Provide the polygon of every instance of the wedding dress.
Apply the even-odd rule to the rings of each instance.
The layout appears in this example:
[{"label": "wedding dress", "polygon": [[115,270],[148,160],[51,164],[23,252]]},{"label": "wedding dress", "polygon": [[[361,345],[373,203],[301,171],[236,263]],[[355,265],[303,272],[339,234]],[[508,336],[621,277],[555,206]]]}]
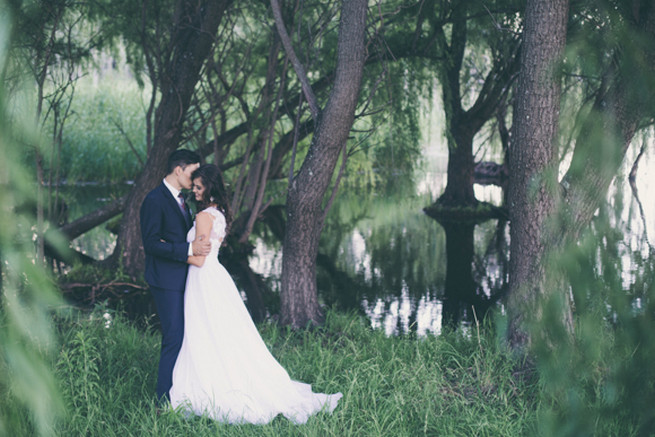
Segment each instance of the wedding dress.
[{"label": "wedding dress", "polygon": [[[287,372],[271,354],[259,334],[231,277],[217,259],[220,244],[225,234],[225,217],[215,208],[211,207],[204,210],[214,218],[210,238],[212,248],[202,267],[189,266],[184,302],[185,324],[184,338],[173,372],[173,384],[169,393],[172,406],[187,413],[207,416],[222,422],[264,424],[269,422],[279,414],[298,424],[305,423],[311,415],[322,410],[332,412],[343,394],[313,393],[309,384],[291,380]],[[188,242],[195,240],[195,222],[187,237]]]}]

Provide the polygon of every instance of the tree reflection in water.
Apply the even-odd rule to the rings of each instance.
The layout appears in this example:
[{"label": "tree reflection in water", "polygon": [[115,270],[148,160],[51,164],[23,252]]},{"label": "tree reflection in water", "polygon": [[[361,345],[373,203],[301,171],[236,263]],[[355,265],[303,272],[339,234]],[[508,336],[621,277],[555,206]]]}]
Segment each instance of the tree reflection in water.
[{"label": "tree reflection in water", "polygon": [[[389,335],[411,333],[419,335],[438,334],[446,327],[467,326],[482,318],[488,309],[497,305],[507,283],[507,267],[509,240],[508,223],[491,220],[475,224],[438,222],[423,213],[422,208],[432,202],[429,194],[417,195],[415,184],[395,181],[392,189],[383,193],[345,188],[340,192],[329,214],[319,248],[317,276],[321,301],[327,306],[345,310],[355,310],[366,316],[374,328],[383,330]],[[655,191],[655,160],[644,159],[634,184],[616,183],[610,195],[611,209],[601,209],[597,218],[607,217],[621,238],[618,248],[623,278],[626,284],[632,283],[636,272],[643,270],[643,261],[654,254],[647,237],[655,234],[655,217],[652,210],[640,204],[637,194],[650,199]],[[253,238],[254,251],[249,258],[250,268],[261,276],[250,280],[262,280],[270,291],[256,299],[245,299],[258,318],[277,314],[282,252],[278,234],[259,223]],[[109,195],[106,187],[76,187],[75,192],[67,193],[70,198],[70,220],[74,219]],[[90,256],[101,259],[114,239],[103,227],[95,230],[109,235],[98,239],[89,234],[75,242],[88,250]],[[141,316],[153,313],[148,293],[121,298],[122,308]],[[475,190],[478,198],[489,200],[489,196]],[[80,193],[84,193],[95,201],[83,201]],[[233,265],[234,275],[240,276]],[[230,260],[221,260],[228,266]],[[237,284],[244,279],[237,277]]]},{"label": "tree reflection in water", "polygon": [[369,317],[372,327],[382,329],[389,335],[411,333],[422,335],[429,333],[439,334],[445,325],[454,326],[473,323],[475,313],[479,318],[496,302],[506,284],[506,223],[496,226],[490,221],[480,225],[444,224],[440,225],[423,213],[422,209],[428,202],[428,198],[394,189],[382,196],[349,193],[339,198],[327,223],[320,249],[318,279],[321,296],[326,305],[348,310],[355,309]]}]

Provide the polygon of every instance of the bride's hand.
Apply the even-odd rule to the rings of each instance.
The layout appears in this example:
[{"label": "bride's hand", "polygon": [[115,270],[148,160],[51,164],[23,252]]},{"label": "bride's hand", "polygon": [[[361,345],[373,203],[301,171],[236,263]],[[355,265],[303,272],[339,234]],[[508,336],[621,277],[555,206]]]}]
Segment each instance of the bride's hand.
[{"label": "bride's hand", "polygon": [[204,235],[201,235],[191,243],[194,256],[204,256],[208,255],[211,249],[211,242],[208,240],[204,241]]}]

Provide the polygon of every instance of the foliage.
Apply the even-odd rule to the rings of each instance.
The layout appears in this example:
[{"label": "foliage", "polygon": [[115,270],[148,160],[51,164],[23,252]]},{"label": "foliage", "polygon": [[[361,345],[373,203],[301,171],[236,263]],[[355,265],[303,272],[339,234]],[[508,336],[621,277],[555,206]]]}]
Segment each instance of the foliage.
[{"label": "foliage", "polygon": [[62,162],[61,177],[70,182],[83,181],[117,183],[134,180],[142,168],[146,155],[144,100],[144,92],[122,74],[110,70],[96,73],[97,77],[84,79],[78,86],[77,95],[72,104],[72,115],[69,126],[63,134]]},{"label": "foliage", "polygon": [[0,91],[0,206],[0,305],[0,402],[3,406],[0,410],[0,435],[47,435],[52,433],[52,422],[61,409],[52,373],[46,362],[47,355],[52,351],[54,343],[49,312],[51,306],[59,303],[52,284],[40,263],[34,259],[33,229],[34,217],[30,207],[34,202],[34,179],[29,176],[21,157],[21,150],[26,141],[33,144],[39,140],[32,134],[35,130],[33,124],[23,119],[10,119],[6,105],[5,83],[6,51],[12,22],[8,8],[2,0],[0,4]]},{"label": "foliage", "polygon": [[[648,34],[647,26],[649,2],[630,2],[611,0],[604,0],[596,2],[576,2],[570,11],[566,53],[561,66],[563,75],[562,112],[560,119],[561,143],[565,146],[559,153],[570,161],[570,153],[587,137],[591,137],[588,154],[600,156],[602,161],[615,162],[624,157],[613,150],[621,149],[623,138],[613,138],[607,127],[612,124],[602,118],[604,114],[592,111],[594,102],[602,99],[613,85],[620,83],[626,108],[631,114],[628,118],[640,128],[652,124],[655,109],[652,91],[655,87],[652,65],[648,65],[646,60],[652,58],[653,48],[653,38]],[[583,130],[585,120],[594,120],[596,128]],[[577,164],[582,168],[576,168],[574,161],[572,171],[583,172],[587,165],[583,162]],[[615,118],[617,114],[609,114],[604,117]]]},{"label": "foliage", "polygon": [[[544,323],[534,327],[535,344],[544,386],[545,400],[541,413],[544,435],[652,435],[655,417],[648,405],[653,404],[655,389],[652,361],[655,357],[655,345],[651,333],[655,329],[653,251],[645,237],[637,248],[621,227],[620,208],[608,208],[603,202],[609,182],[615,177],[635,130],[653,122],[653,84],[652,63],[646,63],[653,55],[652,2],[610,1],[573,3],[569,23],[569,44],[563,67],[566,87],[563,116],[563,143],[575,148],[575,154],[567,149],[560,151],[568,161],[573,157],[565,182],[565,192],[583,192],[583,196],[573,196],[566,212],[589,211],[589,220],[577,218],[564,223],[560,230],[575,235],[575,241],[553,255],[553,263],[547,271],[553,276],[565,272],[565,286],[561,285],[559,296],[570,296],[573,303],[575,322],[574,334],[571,339],[557,314],[568,303],[553,299],[543,303]],[[585,226],[594,214],[592,226]]]},{"label": "foliage", "polygon": [[113,307],[121,307],[124,298],[134,303],[145,296],[149,301],[151,297],[147,290],[147,286],[142,277],[132,278],[127,275],[119,268],[110,269],[103,265],[93,264],[76,264],[64,275],[59,278],[60,284],[68,302],[83,308],[93,307],[99,302],[105,302]]},{"label": "foliage", "polygon": [[[124,48],[127,63],[132,67],[133,77],[140,87],[144,86],[144,74],[158,74],[147,70],[151,67],[153,53],[167,46],[167,42],[172,35],[165,31],[167,24],[173,22],[173,16],[176,10],[175,1],[171,0],[158,0],[154,2],[122,0],[91,0],[88,15],[89,21],[96,23],[101,30],[103,44],[102,48],[108,50],[116,57],[120,50]],[[169,53],[161,53],[163,57],[172,55]]]},{"label": "foliage", "polygon": [[[543,435],[578,436],[609,435],[649,435],[655,425],[655,415],[650,407],[655,401],[655,372],[652,363],[655,358],[655,341],[651,333],[655,330],[655,260],[651,247],[633,248],[625,244],[621,232],[610,226],[611,218],[608,208],[601,208],[601,212],[579,243],[570,245],[554,263],[554,268],[565,272],[575,304],[576,330],[572,341],[557,316],[560,303],[552,300],[545,303],[543,324],[535,327],[539,340],[536,345],[545,401],[540,412]],[[626,265],[626,259],[637,259],[633,266]]]},{"label": "foliage", "polygon": [[419,123],[421,111],[426,109],[426,101],[430,101],[433,82],[433,74],[425,63],[418,61],[413,62],[402,59],[392,63],[388,62],[367,67],[362,86],[363,107],[369,106],[367,116],[361,117],[355,122],[353,129],[355,135],[349,151],[349,177],[346,183],[350,185],[370,185],[385,187],[393,181],[394,176],[402,175],[411,178],[420,158],[420,145],[421,137]]},{"label": "foliage", "polygon": [[325,328],[318,330],[292,331],[268,322],[259,326],[264,341],[294,379],[312,382],[314,390],[325,392],[340,391],[345,395],[333,415],[317,414],[306,425],[297,426],[280,417],[267,426],[244,425],[236,426],[221,424],[198,417],[187,418],[166,410],[158,417],[153,394],[160,337],[153,329],[139,330],[120,315],[99,308],[88,315],[81,313],[59,320],[63,348],[57,360],[57,373],[62,382],[67,406],[73,413],[58,423],[57,432],[61,435],[117,436],[130,435],[153,435],[162,436],[195,435],[199,436],[326,435],[359,436],[370,435],[467,435],[512,436],[533,434],[535,422],[535,385],[527,381],[517,381],[512,376],[514,361],[495,346],[493,339],[481,334],[470,337],[454,332],[440,337],[386,337],[382,331],[371,330],[360,316],[329,312]]}]

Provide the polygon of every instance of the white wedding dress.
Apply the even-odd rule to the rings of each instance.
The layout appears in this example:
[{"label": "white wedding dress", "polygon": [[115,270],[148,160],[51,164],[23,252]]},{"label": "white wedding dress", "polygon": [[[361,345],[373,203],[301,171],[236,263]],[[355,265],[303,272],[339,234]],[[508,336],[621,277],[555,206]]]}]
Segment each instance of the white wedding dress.
[{"label": "white wedding dress", "polygon": [[[189,266],[184,302],[185,324],[184,338],[173,372],[173,384],[169,393],[172,406],[189,414],[204,415],[222,422],[264,424],[269,422],[279,414],[298,424],[305,423],[311,415],[322,410],[332,412],[343,394],[313,393],[310,385],[292,380],[284,369],[271,354],[259,334],[231,277],[217,259],[220,244],[225,234],[225,219],[222,213],[215,208],[208,208],[204,210],[213,216],[213,223],[210,237],[212,248],[202,267]],[[188,242],[195,240],[195,223],[187,237]]]}]

